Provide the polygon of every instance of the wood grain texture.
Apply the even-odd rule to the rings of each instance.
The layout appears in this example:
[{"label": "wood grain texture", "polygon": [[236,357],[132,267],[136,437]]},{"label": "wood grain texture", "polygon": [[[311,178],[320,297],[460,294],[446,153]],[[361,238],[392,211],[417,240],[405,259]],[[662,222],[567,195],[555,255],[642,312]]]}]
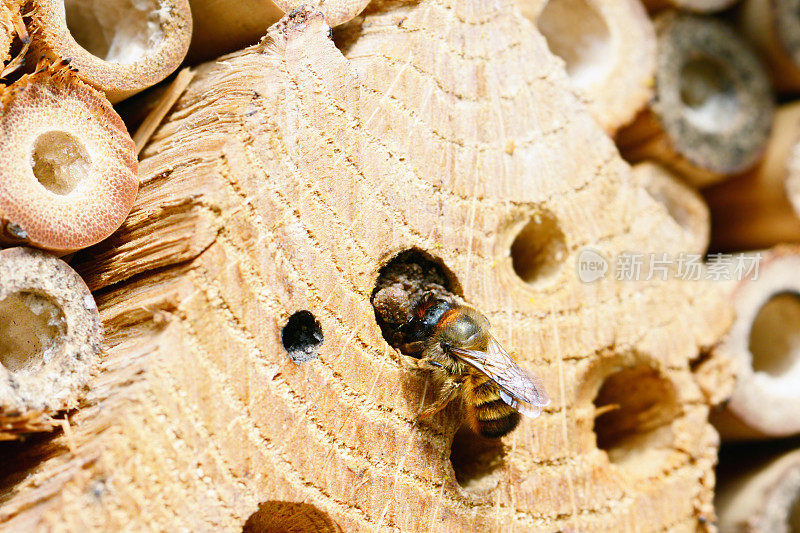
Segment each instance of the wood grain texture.
[{"label": "wood grain texture", "polygon": [[[84,404],[71,418],[71,439],[62,436],[19,451],[16,466],[4,466],[2,522],[9,529],[32,527],[239,530],[262,501],[292,501],[312,505],[344,530],[693,530],[713,517],[711,504],[717,436],[707,421],[709,405],[689,366],[701,347],[713,344],[731,320],[722,295],[711,283],[670,281],[581,283],[575,275],[576,254],[587,244],[611,257],[625,250],[677,253],[687,246],[686,234],[636,182],[614,147],[570,90],[562,65],[509,1],[375,2],[331,40],[321,16],[306,8],[277,24],[261,45],[198,68],[196,77],[143,152],[141,196],[129,222],[108,242],[89,251],[97,261],[81,263],[98,296],[108,344],[103,370]],[[376,324],[370,298],[379,269],[396,253],[414,246],[439,257],[457,278],[465,299],[490,317],[496,335],[523,365],[542,376],[554,401],[538,420],[527,420],[499,445],[486,450],[499,466],[491,472],[474,463],[486,489],[462,489],[450,463],[451,444],[464,416],[455,404],[426,422],[415,423],[426,380],[403,369]],[[593,399],[608,375],[632,367],[643,368],[673,394],[634,413],[669,414],[654,427],[631,426],[608,453],[595,445]],[[554,220],[565,252],[552,255],[551,275],[524,282],[515,273],[508,249],[528,221]],[[313,312],[325,334],[318,358],[298,366],[285,353],[279,338],[289,315],[302,308]],[[459,435],[454,446],[470,445]]]}]

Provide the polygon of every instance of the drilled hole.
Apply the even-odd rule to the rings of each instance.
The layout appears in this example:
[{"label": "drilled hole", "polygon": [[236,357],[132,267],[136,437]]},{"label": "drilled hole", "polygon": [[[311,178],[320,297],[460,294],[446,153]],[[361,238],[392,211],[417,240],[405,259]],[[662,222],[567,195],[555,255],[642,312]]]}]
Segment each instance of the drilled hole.
[{"label": "drilled hole", "polygon": [[309,533],[313,532],[330,533],[342,531],[340,527],[332,520],[330,516],[311,504],[281,501],[268,501],[261,504],[256,512],[251,515],[243,526],[243,533]]},{"label": "drilled hole", "polygon": [[611,462],[624,467],[632,473],[648,474],[659,467],[665,455],[671,452],[674,438],[670,425],[680,412],[674,386],[656,370],[648,366],[642,365],[621,370],[607,377],[596,396],[594,403],[598,413],[594,425],[598,448],[606,451]]},{"label": "drilled hole", "polygon": [[610,70],[612,56],[610,31],[605,21],[595,9],[585,0],[550,0],[540,14],[537,23],[538,29],[545,37],[552,53],[562,58],[565,62],[567,71],[575,86],[584,87],[603,80]]},{"label": "drilled hole", "polygon": [[504,458],[505,452],[501,440],[486,438],[475,433],[465,425],[460,428],[455,434],[452,442],[450,459],[457,481],[462,488],[472,491],[488,491],[499,485],[503,472]]},{"label": "drilled hole", "polygon": [[12,293],[0,301],[0,363],[9,371],[13,373],[31,372],[37,370],[51,360],[61,351],[66,330],[66,321],[62,310],[46,297],[30,292]]},{"label": "drilled hole", "polygon": [[31,156],[32,171],[39,182],[48,190],[56,194],[63,195],[69,194],[78,184],[88,176],[91,160],[82,142],[68,133],[57,131],[51,131],[40,135],[36,140]]},{"label": "drilled hole", "polygon": [[795,367],[800,359],[800,294],[784,292],[776,295],[769,299],[760,309],[751,326],[749,342],[749,350],[752,355],[752,362],[753,370],[757,372],[763,372],[775,377],[784,376]]},{"label": "drilled hole", "polygon": [[689,60],[681,67],[680,78],[680,95],[686,118],[696,127],[701,130],[713,132],[728,129],[733,125],[729,122],[739,115],[738,110],[739,104],[733,75],[728,67],[718,59],[708,56],[701,56]]},{"label": "drilled hole", "polygon": [[554,275],[559,269],[567,255],[564,235],[561,231],[554,217],[547,213],[539,213],[531,218],[518,234],[512,244],[510,253],[514,270],[521,279],[529,283],[546,280]]},{"label": "drilled hole", "polygon": [[160,44],[164,37],[163,26],[169,14],[169,8],[167,4],[158,0],[65,0],[65,10],[67,27],[75,41],[93,55],[111,63],[134,64],[141,60]]},{"label": "drilled hole", "polygon": [[404,330],[403,326],[412,318],[413,311],[428,293],[440,298],[452,301],[455,295],[460,293],[460,288],[453,273],[438,259],[420,250],[412,249],[398,254],[381,269],[372,296],[372,301],[376,315],[376,319],[388,343],[401,351],[405,351],[406,344],[418,340],[412,332]]},{"label": "drilled hole", "polygon": [[315,359],[318,355],[319,348],[323,342],[323,334],[321,326],[312,313],[306,310],[302,310],[291,315],[287,323],[283,328],[281,332],[281,336],[282,344],[292,360],[296,363],[303,363]]}]

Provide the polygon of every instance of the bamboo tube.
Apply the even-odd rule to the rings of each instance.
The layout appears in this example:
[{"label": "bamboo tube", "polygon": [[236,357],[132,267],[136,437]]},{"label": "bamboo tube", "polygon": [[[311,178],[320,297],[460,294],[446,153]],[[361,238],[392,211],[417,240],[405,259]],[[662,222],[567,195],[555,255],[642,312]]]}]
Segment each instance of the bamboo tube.
[{"label": "bamboo tube", "polygon": [[800,247],[779,247],[763,253],[756,276],[751,275],[734,285],[729,297],[736,313],[736,319],[726,338],[713,351],[734,361],[738,366],[737,384],[730,400],[712,419],[723,438],[731,440],[782,437],[800,433],[800,389],[796,386],[800,375],[800,278],[797,274],[800,270]]},{"label": "bamboo tube", "polygon": [[655,65],[656,41],[654,28],[639,0],[517,0],[518,5],[525,16],[534,23],[547,40],[551,52],[563,59],[568,73],[574,85],[586,100],[590,112],[607,133],[612,134],[620,127],[632,121],[638,112],[651,99]]},{"label": "bamboo tube", "polygon": [[735,4],[738,0],[643,0],[643,3],[650,12],[658,11],[667,8],[671,8],[700,13],[708,13],[722,10]]},{"label": "bamboo tube", "polygon": [[739,26],[742,33],[759,51],[771,75],[773,86],[780,92],[800,92],[800,14],[795,3],[778,0],[745,0],[740,11]]},{"label": "bamboo tube", "polygon": [[131,209],[138,189],[137,164],[133,143],[121,120],[102,94],[83,83],[63,63],[50,67],[44,66],[7,87],[0,87],[0,244],[26,244],[62,253],[73,251],[103,240],[119,227]]},{"label": "bamboo tube", "polygon": [[685,248],[680,251],[702,254],[706,252],[709,242],[710,225],[708,208],[703,199],[695,190],[687,185],[670,171],[658,164],[650,162],[644,162],[633,166],[634,177],[656,201],[660,204],[683,231],[684,236]]},{"label": "bamboo tube", "polygon": [[26,248],[0,249],[0,440],[16,439],[31,431],[45,431],[52,428],[51,414],[75,407],[99,358],[101,335],[99,316],[94,299],[83,281],[66,263],[46,253]]},{"label": "bamboo tube", "polygon": [[215,58],[219,56],[245,47],[255,43],[265,34],[268,28],[283,16],[283,11],[271,0],[239,0],[232,2],[225,0],[190,0],[193,21],[192,40],[187,56],[190,64]]},{"label": "bamboo tube", "polygon": [[649,159],[660,161],[698,187],[706,186],[752,167],[763,153],[772,121],[773,102],[767,76],[753,51],[723,23],[713,19],[686,14],[664,13],[656,18],[658,45],[655,95],[649,108],[641,114],[632,125],[620,131],[617,141],[624,158],[634,162]]},{"label": "bamboo tube", "polygon": [[719,532],[740,532],[787,533],[800,530],[800,449],[782,453],[771,452],[765,457],[761,454],[753,459],[752,449],[745,450],[737,450],[736,457],[731,458],[732,464],[724,464],[720,461],[720,479],[715,500],[718,516]]},{"label": "bamboo tube", "polygon": [[703,191],[711,212],[713,229],[712,238],[712,248],[719,250],[751,250],[765,248],[784,242],[800,242],[800,188],[796,187],[800,179],[800,144],[800,102],[781,106],[777,111],[764,158],[753,170],[710,187]]},{"label": "bamboo tube", "polygon": [[192,29],[191,14],[187,0],[144,0],[132,3],[121,0],[32,0],[31,26],[34,36],[29,57],[36,61],[43,56],[55,62],[66,58],[77,70],[84,81],[104,92],[112,103],[118,102],[162,80],[175,70],[183,60],[189,45]]}]

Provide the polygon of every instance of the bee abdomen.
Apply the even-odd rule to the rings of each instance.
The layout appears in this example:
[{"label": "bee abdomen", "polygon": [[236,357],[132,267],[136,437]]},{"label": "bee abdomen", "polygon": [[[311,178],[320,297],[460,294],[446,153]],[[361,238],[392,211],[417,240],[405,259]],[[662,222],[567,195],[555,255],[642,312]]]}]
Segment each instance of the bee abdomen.
[{"label": "bee abdomen", "polygon": [[471,414],[470,421],[475,431],[486,437],[493,438],[499,438],[509,433],[519,424],[520,414],[501,399],[499,387],[487,377],[480,376],[470,379],[469,404]]}]

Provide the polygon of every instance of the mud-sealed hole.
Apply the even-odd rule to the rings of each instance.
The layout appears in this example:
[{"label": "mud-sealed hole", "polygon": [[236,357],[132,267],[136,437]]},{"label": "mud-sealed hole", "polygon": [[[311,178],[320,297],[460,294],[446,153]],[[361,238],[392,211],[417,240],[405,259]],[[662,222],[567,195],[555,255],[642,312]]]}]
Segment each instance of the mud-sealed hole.
[{"label": "mud-sealed hole", "polygon": [[545,281],[557,273],[567,256],[565,237],[554,216],[546,212],[541,212],[534,215],[522,228],[512,243],[510,252],[514,270],[523,281],[530,283]]},{"label": "mud-sealed hole", "polygon": [[674,439],[671,424],[681,411],[673,384],[657,370],[646,365],[638,365],[617,371],[605,379],[594,401],[597,415],[594,424],[598,448],[606,451],[611,462],[623,467],[631,473],[646,475],[653,473],[661,465],[666,454],[671,452]]},{"label": "mud-sealed hole", "polygon": [[47,297],[33,292],[19,292],[8,295],[0,301],[0,364],[12,373],[34,372],[44,366],[61,352],[66,331],[66,320],[62,309]]},{"label": "mud-sealed hole", "polygon": [[461,289],[453,273],[446,267],[442,261],[427,253],[416,249],[412,249],[399,253],[380,270],[372,296],[372,301],[375,311],[377,321],[388,343],[407,355],[416,355],[412,348],[409,352],[409,344],[419,340],[415,332],[403,327],[410,322],[423,298],[433,297],[448,301],[454,302]]},{"label": "mud-sealed hole", "polygon": [[261,503],[257,511],[250,516],[243,526],[242,533],[305,533],[317,532],[326,533],[341,532],[342,530],[329,515],[313,505],[306,503],[279,501],[272,500]]},{"label": "mud-sealed hole", "polygon": [[455,434],[452,441],[450,459],[456,479],[460,486],[466,490],[482,492],[492,490],[500,483],[503,472],[505,450],[502,442],[498,439],[490,439],[477,434],[464,424]]},{"label": "mud-sealed hole", "polygon": [[752,323],[749,341],[749,350],[752,356],[752,366],[754,371],[763,372],[774,377],[794,376],[800,363],[800,295],[792,292],[783,292],[773,296],[761,307]]},{"label": "mud-sealed hole", "polygon": [[576,87],[584,87],[603,80],[610,70],[613,56],[611,48],[611,37],[609,28],[602,16],[587,0],[549,0],[537,19],[537,27],[546,38],[550,51],[564,60],[568,74]]},{"label": "mud-sealed hole", "polygon": [[306,310],[301,310],[291,315],[280,333],[283,346],[294,363],[303,363],[315,359],[318,355],[318,351],[324,340],[323,332],[320,324],[312,313]]}]

